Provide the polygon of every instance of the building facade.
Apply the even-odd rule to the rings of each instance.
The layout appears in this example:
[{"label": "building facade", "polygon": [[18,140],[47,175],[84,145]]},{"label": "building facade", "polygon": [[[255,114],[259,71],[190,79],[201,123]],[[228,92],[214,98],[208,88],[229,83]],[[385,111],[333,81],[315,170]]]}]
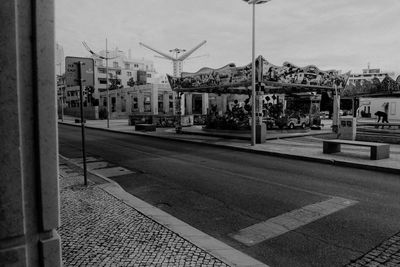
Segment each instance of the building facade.
[{"label": "building facade", "polygon": [[368,67],[367,69],[363,69],[361,73],[356,73],[350,74],[350,76],[348,80],[348,84],[351,85],[356,85],[357,82],[364,83],[362,82],[367,81],[372,82],[374,78],[375,79],[378,79],[380,83],[386,76],[388,76],[393,79],[396,79],[395,74],[395,72],[382,72],[379,68],[371,69]]},{"label": "building facade", "polygon": [[[144,115],[156,115],[160,114],[171,115],[175,114],[174,103],[174,99],[175,95],[170,88],[169,84],[164,84],[159,83],[153,84],[135,85],[131,87],[127,87],[109,90],[110,108],[111,118],[128,118],[129,114]],[[100,91],[100,107],[107,108],[107,91]]]},{"label": "building facade", "polygon": [[374,118],[378,118],[374,114],[378,111],[385,112],[388,116],[389,122],[400,122],[400,98],[396,97],[360,97],[360,106],[358,109],[358,116],[362,117],[364,116]]},{"label": "building facade", "polygon": [[[84,106],[101,106],[100,93],[106,91],[107,79],[107,73],[108,75],[108,87],[112,89],[129,87],[133,85],[141,85],[159,83],[167,83],[166,78],[156,72],[153,62],[145,59],[134,59],[127,55],[122,51],[117,48],[116,49],[107,51],[103,50],[98,53],[100,56],[110,58],[107,65],[106,60],[93,55],[95,68],[94,73],[94,85],[93,92],[84,93]],[[65,106],[70,108],[79,107],[79,87],[75,86],[73,87],[67,87],[65,91]]]}]

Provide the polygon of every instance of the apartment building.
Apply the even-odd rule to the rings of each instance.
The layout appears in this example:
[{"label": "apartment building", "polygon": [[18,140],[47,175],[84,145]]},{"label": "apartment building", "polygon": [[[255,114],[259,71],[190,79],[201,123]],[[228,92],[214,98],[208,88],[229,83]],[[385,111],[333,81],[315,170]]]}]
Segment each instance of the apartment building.
[{"label": "apartment building", "polygon": [[[104,104],[100,100],[100,93],[106,91],[107,77],[108,72],[108,84],[110,89],[132,87],[133,85],[141,85],[150,84],[167,83],[165,78],[156,72],[152,61],[141,58],[132,58],[129,52],[128,56],[122,51],[117,48],[113,50],[108,50],[108,54],[104,49],[98,53],[100,56],[110,58],[107,63],[106,60],[93,55],[95,68],[94,73],[95,77],[94,78],[95,83],[93,92],[84,95],[84,105],[93,106],[101,106]],[[79,87],[67,87],[64,93],[65,97],[65,107],[79,107]]]}]

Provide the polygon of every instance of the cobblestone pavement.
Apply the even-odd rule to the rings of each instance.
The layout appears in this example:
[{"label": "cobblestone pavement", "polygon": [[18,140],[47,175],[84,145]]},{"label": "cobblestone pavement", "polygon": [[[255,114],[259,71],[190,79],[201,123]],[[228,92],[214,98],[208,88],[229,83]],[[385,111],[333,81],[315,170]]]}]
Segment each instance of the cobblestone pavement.
[{"label": "cobblestone pavement", "polygon": [[400,232],[388,239],[366,254],[359,258],[346,265],[346,267],[370,267],[387,266],[391,267],[400,266]]},{"label": "cobblestone pavement", "polygon": [[229,266],[215,257],[184,239],[168,229],[145,216],[134,209],[118,200],[104,191],[91,181],[87,187],[83,186],[83,177],[64,164],[60,164],[61,225],[59,229],[62,242],[62,254],[64,266]]}]

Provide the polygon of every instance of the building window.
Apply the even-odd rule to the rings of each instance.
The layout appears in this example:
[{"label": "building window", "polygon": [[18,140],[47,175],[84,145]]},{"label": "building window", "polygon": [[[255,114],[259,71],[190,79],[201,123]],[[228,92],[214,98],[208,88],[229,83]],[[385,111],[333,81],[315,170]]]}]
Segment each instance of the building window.
[{"label": "building window", "polygon": [[139,68],[139,65],[138,64],[134,64],[135,69],[136,68]]},{"label": "building window", "polygon": [[160,113],[164,113],[164,108],[163,97],[163,93],[158,93],[158,112]]},{"label": "building window", "polygon": [[390,105],[390,115],[396,115],[396,102],[391,102]]},{"label": "building window", "polygon": [[149,93],[145,93],[144,96],[144,112],[151,112],[151,94]]},{"label": "building window", "polygon": [[138,111],[138,100],[137,96],[132,96],[132,103],[131,112],[133,113]]},{"label": "building window", "polygon": [[115,62],[113,62],[113,67],[116,68],[120,67],[119,66],[118,62],[113,61]]},{"label": "building window", "polygon": [[147,73],[146,76],[147,78],[151,78],[151,73]]},{"label": "building window", "polygon": [[131,77],[132,76],[132,72],[128,71],[127,74],[128,77]]},{"label": "building window", "polygon": [[121,70],[116,70],[116,75],[121,75]]},{"label": "building window", "polygon": [[102,73],[105,74],[106,73],[106,69],[102,68],[98,68],[98,73]]},{"label": "building window", "polygon": [[112,97],[111,100],[111,112],[115,112],[116,110],[116,97]]},{"label": "building window", "polygon": [[98,78],[99,83],[102,84],[106,84],[107,83],[106,78]]},{"label": "building window", "polygon": [[126,112],[126,100],[122,95],[121,98],[121,112]]},{"label": "building window", "polygon": [[125,69],[130,69],[130,64],[129,63],[125,63]]}]

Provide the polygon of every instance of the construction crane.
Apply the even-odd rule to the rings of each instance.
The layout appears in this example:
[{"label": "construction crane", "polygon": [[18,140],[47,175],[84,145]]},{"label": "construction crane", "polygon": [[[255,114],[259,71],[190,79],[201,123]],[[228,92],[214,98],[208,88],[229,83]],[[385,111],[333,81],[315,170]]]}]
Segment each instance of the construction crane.
[{"label": "construction crane", "polygon": [[207,42],[205,40],[203,41],[193,48],[187,51],[185,49],[181,49],[177,48],[169,50],[169,52],[173,54],[172,56],[166,53],[160,51],[140,42],[139,44],[144,47],[155,52],[160,55],[165,59],[170,60],[173,62],[173,76],[178,77],[182,73],[183,65],[183,61],[186,59],[194,52],[199,48]]}]

